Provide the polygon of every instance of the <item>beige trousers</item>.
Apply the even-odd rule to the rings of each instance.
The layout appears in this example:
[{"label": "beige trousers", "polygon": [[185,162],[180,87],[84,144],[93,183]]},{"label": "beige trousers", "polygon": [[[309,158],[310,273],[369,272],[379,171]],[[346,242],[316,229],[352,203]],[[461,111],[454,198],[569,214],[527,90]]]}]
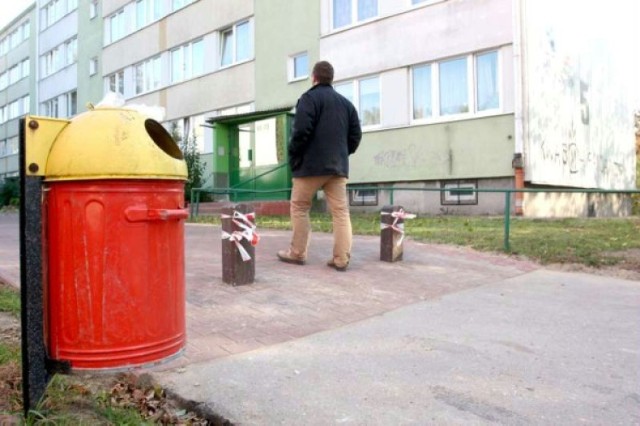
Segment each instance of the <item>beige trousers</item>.
[{"label": "beige trousers", "polygon": [[307,250],[309,245],[311,228],[309,214],[313,198],[317,191],[322,188],[326,197],[332,218],[334,242],[333,253],[333,260],[338,267],[346,266],[349,262],[352,243],[352,230],[346,188],[347,178],[334,175],[317,176],[293,178],[293,184],[290,207],[291,220],[293,232],[290,249],[293,256],[303,259],[307,258]]}]

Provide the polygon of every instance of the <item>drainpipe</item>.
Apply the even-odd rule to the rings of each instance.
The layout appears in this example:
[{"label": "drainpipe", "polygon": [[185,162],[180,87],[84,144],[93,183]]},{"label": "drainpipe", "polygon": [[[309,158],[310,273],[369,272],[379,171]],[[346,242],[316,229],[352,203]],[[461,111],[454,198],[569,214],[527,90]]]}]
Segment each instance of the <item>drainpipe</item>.
[{"label": "drainpipe", "polygon": [[[523,57],[522,52],[523,48],[522,37],[523,37],[522,0],[513,0],[513,56],[514,78],[514,128],[515,132],[514,149],[514,156],[512,162],[512,166],[514,170],[515,182],[515,189],[522,189],[525,187],[524,178],[525,174],[524,171],[525,162],[524,155],[524,99],[524,84]],[[522,217],[524,209],[524,193],[520,192],[515,192],[515,214]]]}]

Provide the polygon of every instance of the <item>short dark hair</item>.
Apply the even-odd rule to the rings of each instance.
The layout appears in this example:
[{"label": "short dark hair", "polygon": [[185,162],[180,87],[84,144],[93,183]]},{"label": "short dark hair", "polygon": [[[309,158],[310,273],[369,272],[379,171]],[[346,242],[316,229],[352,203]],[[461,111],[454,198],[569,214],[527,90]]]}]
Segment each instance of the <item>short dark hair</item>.
[{"label": "short dark hair", "polygon": [[329,62],[325,61],[320,61],[315,64],[313,68],[312,73],[318,83],[323,84],[332,84],[334,76],[334,71],[333,66]]}]

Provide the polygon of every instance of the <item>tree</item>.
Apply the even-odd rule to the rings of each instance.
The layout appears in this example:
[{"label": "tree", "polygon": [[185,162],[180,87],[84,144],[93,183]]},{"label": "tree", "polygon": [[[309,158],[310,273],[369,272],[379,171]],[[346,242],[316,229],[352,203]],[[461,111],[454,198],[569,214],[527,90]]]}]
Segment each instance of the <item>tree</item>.
[{"label": "tree", "polygon": [[9,205],[19,207],[20,191],[19,182],[18,178],[14,177],[8,177],[4,179],[4,182],[0,183],[0,207]]},{"label": "tree", "polygon": [[205,165],[201,160],[197,144],[197,139],[195,135],[188,136],[190,135],[182,136],[175,123],[171,126],[171,135],[178,145],[182,153],[187,166],[188,178],[185,187],[185,201],[191,202],[191,192],[192,188],[197,188],[201,187],[203,183],[202,181],[204,173]]}]

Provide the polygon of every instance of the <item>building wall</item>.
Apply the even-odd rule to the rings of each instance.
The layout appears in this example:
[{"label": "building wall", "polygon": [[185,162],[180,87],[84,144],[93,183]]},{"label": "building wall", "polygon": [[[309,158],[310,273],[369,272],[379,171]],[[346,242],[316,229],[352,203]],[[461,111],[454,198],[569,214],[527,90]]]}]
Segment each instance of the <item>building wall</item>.
[{"label": "building wall", "polygon": [[351,158],[350,182],[355,183],[392,182],[397,181],[508,177],[513,175],[511,164],[513,153],[513,116],[509,114],[497,116],[429,125],[409,127],[371,132],[366,134],[359,149]]},{"label": "building wall", "polygon": [[[101,2],[97,2],[96,17],[90,17],[90,8],[89,1],[80,1],[78,8],[78,32],[81,36],[78,40],[78,60],[77,64],[78,102],[78,112],[87,111],[87,103],[96,104],[102,99],[104,93],[104,87],[102,71],[103,23],[101,8]],[[90,73],[90,62],[95,58],[97,59],[96,67],[94,75]]]},{"label": "building wall", "polygon": [[345,29],[331,30],[331,0],[322,0],[320,55],[330,59],[336,70],[336,81],[375,72],[451,57],[462,54],[510,44],[513,40],[512,25],[512,0],[485,0],[481,1],[455,0],[429,2],[425,5],[411,6],[410,1],[396,0],[379,0],[380,17]]},{"label": "building wall", "polygon": [[638,81],[628,57],[636,50],[640,33],[636,20],[640,14],[640,3],[620,0],[605,3],[593,2],[540,0],[524,2],[522,21],[524,25],[525,121],[525,179],[535,184],[614,189],[635,189],[635,151],[633,125],[633,96],[638,90]]},{"label": "building wall", "polygon": [[[311,86],[310,73],[314,63],[322,59],[319,55],[320,21],[320,0],[291,1],[287,0],[272,0],[268,2],[255,1],[256,31],[256,66],[259,71],[255,74],[256,88],[256,110],[266,110],[295,104],[299,96]],[[307,52],[309,72],[306,78],[294,80],[291,74],[292,56]]]},{"label": "building wall", "polygon": [[[358,152],[352,156],[350,181],[354,184],[401,181],[441,181],[470,178],[511,180],[513,175],[512,162],[514,151],[514,92],[513,13],[511,0],[468,1],[464,0],[438,1],[412,6],[410,1],[378,0],[378,16],[367,21],[333,29],[332,1],[322,0],[321,5],[321,25],[320,56],[334,64],[336,84],[375,76],[379,78],[380,122],[376,125],[363,127],[363,139]],[[435,116],[417,121],[413,115],[413,85],[412,74],[415,66],[440,64],[454,58],[467,58],[470,85],[476,84],[475,63],[477,55],[489,51],[497,52],[498,83],[500,100],[498,108],[482,112],[474,106],[475,89],[469,89],[471,106],[467,113]]]}]

